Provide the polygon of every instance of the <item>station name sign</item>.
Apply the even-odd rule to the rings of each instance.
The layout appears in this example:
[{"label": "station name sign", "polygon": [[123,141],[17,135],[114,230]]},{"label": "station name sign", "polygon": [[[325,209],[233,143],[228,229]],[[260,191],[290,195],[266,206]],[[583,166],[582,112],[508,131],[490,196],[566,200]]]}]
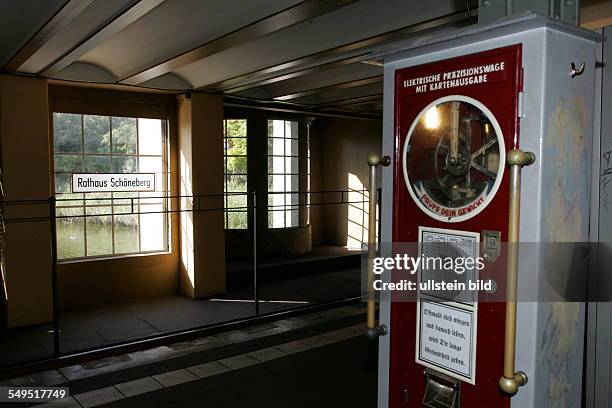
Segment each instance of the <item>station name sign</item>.
[{"label": "station name sign", "polygon": [[129,174],[119,173],[72,173],[72,193],[102,192],[151,192],[155,191],[155,173],[133,173]]},{"label": "station name sign", "polygon": [[416,94],[455,88],[482,84],[486,83],[502,81],[506,79],[506,61],[502,60],[500,61],[493,61],[480,64],[436,72],[431,72],[411,78],[403,79],[401,86],[406,89],[409,93]]}]

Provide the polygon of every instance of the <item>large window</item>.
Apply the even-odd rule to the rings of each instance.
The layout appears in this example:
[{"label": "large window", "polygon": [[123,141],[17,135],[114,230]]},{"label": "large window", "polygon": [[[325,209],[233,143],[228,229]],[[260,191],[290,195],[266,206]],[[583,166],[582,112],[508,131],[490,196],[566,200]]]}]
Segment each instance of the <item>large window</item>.
[{"label": "large window", "polygon": [[283,228],[299,226],[299,207],[298,202],[299,198],[298,147],[298,123],[293,121],[277,120],[268,120],[268,227],[273,228]]},{"label": "large window", "polygon": [[247,119],[228,119],[224,121],[224,181],[225,203],[225,229],[248,229],[248,195],[239,193],[247,193]]},{"label": "large window", "polygon": [[[162,120],[62,113],[53,113],[54,142],[55,194],[57,201],[57,219],[58,255],[59,259],[66,259],[164,251],[168,250],[167,200],[167,164],[166,122]],[[87,173],[133,173],[144,172],[156,174],[156,192],[71,193],[71,173]]]}]

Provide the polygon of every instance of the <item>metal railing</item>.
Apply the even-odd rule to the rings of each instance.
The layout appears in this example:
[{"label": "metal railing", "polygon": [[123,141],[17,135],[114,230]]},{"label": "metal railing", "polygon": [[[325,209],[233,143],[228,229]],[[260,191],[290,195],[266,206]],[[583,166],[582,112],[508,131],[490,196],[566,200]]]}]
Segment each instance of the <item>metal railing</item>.
[{"label": "metal railing", "polygon": [[[4,224],[49,222],[49,230],[51,261],[50,267],[52,284],[52,326],[53,358],[57,358],[86,353],[134,343],[152,341],[182,333],[206,329],[219,324],[202,325],[140,338],[136,340],[132,339],[76,352],[63,353],[61,349],[61,329],[60,300],[58,288],[58,249],[58,223],[65,219],[150,214],[164,214],[168,216],[172,214],[235,211],[247,211],[250,217],[249,228],[252,241],[252,266],[254,317],[263,317],[284,312],[260,313],[260,279],[258,275],[261,258],[261,237],[258,237],[258,229],[261,228],[259,216],[262,212],[285,211],[287,206],[269,204],[258,199],[257,192],[236,192],[234,193],[194,195],[172,195],[162,193],[157,197],[109,198],[56,198],[24,200],[4,200],[0,203],[1,243],[4,243]],[[360,205],[366,212],[370,201],[365,198],[370,190],[364,189],[301,191],[262,194],[259,198],[267,198],[267,194],[297,194],[305,199],[291,205],[292,208],[311,208],[324,206]],[[93,203],[102,201],[111,204],[101,204],[98,206],[112,208],[109,214],[88,214],[58,215],[58,209],[66,207],[61,204],[79,201],[84,207],[88,207],[87,203]],[[234,195],[248,196],[247,206],[229,208],[207,205],[207,202],[221,199]],[[166,207],[160,211],[141,211],[149,200],[163,200]],[[116,206],[127,206],[113,202],[125,203],[129,199],[129,212],[115,213],[112,209]],[[314,306],[310,304],[292,306],[287,312],[295,311],[301,309],[308,310]],[[19,209],[17,216],[7,217],[6,210],[10,210]],[[29,208],[36,208],[37,215],[32,216],[23,213]],[[326,199],[335,194],[337,199],[328,201],[317,199],[317,194]],[[358,200],[349,199],[356,194],[365,199]],[[361,295],[357,293],[352,299],[357,301]],[[378,231],[380,222],[373,228]],[[131,254],[115,254],[118,257]],[[38,360],[31,360],[23,363],[32,363]],[[381,196],[377,190],[376,200]],[[266,210],[260,209],[263,204]],[[224,324],[233,322],[228,320]],[[188,208],[184,208],[188,202]]]}]

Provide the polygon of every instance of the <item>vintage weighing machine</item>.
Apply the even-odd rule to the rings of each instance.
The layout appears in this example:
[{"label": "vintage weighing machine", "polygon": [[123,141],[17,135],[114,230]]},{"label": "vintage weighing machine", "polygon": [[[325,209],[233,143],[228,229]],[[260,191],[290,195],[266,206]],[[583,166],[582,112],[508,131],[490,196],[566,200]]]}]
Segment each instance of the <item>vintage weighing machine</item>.
[{"label": "vintage weighing machine", "polygon": [[[444,242],[493,261],[507,244],[503,266],[488,277],[504,292],[504,300],[461,299],[421,294],[416,301],[396,301],[391,290],[380,293],[380,319],[375,323],[370,301],[369,336],[379,336],[379,407],[553,408],[581,406],[584,347],[584,303],[547,301],[537,250],[523,253],[513,242],[583,242],[589,240],[596,48],[600,35],[528,12],[491,23],[451,30],[397,45],[374,56],[384,63],[384,120],[383,157],[370,157],[371,175],[381,172],[381,251],[385,252],[384,243],[409,243]],[[543,296],[522,300],[521,294],[528,291]],[[394,281],[394,272],[383,272],[383,281]]]}]

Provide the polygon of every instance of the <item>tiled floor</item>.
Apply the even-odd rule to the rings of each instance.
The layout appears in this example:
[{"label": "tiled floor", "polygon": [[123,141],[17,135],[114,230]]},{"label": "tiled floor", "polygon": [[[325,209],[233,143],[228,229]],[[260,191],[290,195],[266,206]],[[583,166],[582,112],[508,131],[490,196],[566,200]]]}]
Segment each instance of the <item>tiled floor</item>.
[{"label": "tiled floor", "polygon": [[[328,324],[340,319],[353,318],[360,319],[364,311],[363,304],[359,304],[332,309],[256,325],[240,330],[234,330],[207,337],[195,339],[88,362],[1,381],[0,386],[54,386],[104,375],[112,375],[120,371],[176,359],[233,345],[243,342],[269,338],[290,333],[297,330],[303,330],[318,324]],[[328,339],[333,339],[334,333],[301,340],[315,343],[303,344],[299,342],[290,342],[274,347],[267,347],[247,354],[243,359],[253,358],[259,361],[267,361],[321,344],[325,344]],[[217,370],[230,369],[239,365],[239,360],[228,362],[228,366],[221,364],[199,364],[187,370],[202,379],[208,373],[213,373]],[[126,387],[138,386],[127,383]]]},{"label": "tiled floor", "polygon": [[[255,316],[252,287],[242,287],[216,299],[196,300],[177,295],[133,302],[121,302],[106,306],[74,311],[62,312],[60,318],[60,348],[62,353],[72,353],[114,343],[133,340],[154,335]],[[359,296],[361,283],[359,268],[354,268],[261,284],[259,289],[260,303],[260,312],[265,313],[354,296]],[[41,325],[20,329],[13,329],[0,334],[0,367],[21,362],[51,357],[53,348],[51,325]]]},{"label": "tiled floor", "polygon": [[130,397],[144,393],[151,392],[160,389],[164,388],[164,385],[154,378],[152,377],[146,377],[122,383],[115,385],[115,386],[123,396]]},{"label": "tiled floor", "polygon": [[362,335],[365,328],[364,324],[359,324],[325,333],[268,347],[245,354],[241,354],[219,360],[171,371],[118,384],[74,395],[66,400],[37,405],[37,407],[44,408],[65,406],[83,408],[88,408],[159,390],[233,371],[238,370],[294,354],[303,352]]}]

